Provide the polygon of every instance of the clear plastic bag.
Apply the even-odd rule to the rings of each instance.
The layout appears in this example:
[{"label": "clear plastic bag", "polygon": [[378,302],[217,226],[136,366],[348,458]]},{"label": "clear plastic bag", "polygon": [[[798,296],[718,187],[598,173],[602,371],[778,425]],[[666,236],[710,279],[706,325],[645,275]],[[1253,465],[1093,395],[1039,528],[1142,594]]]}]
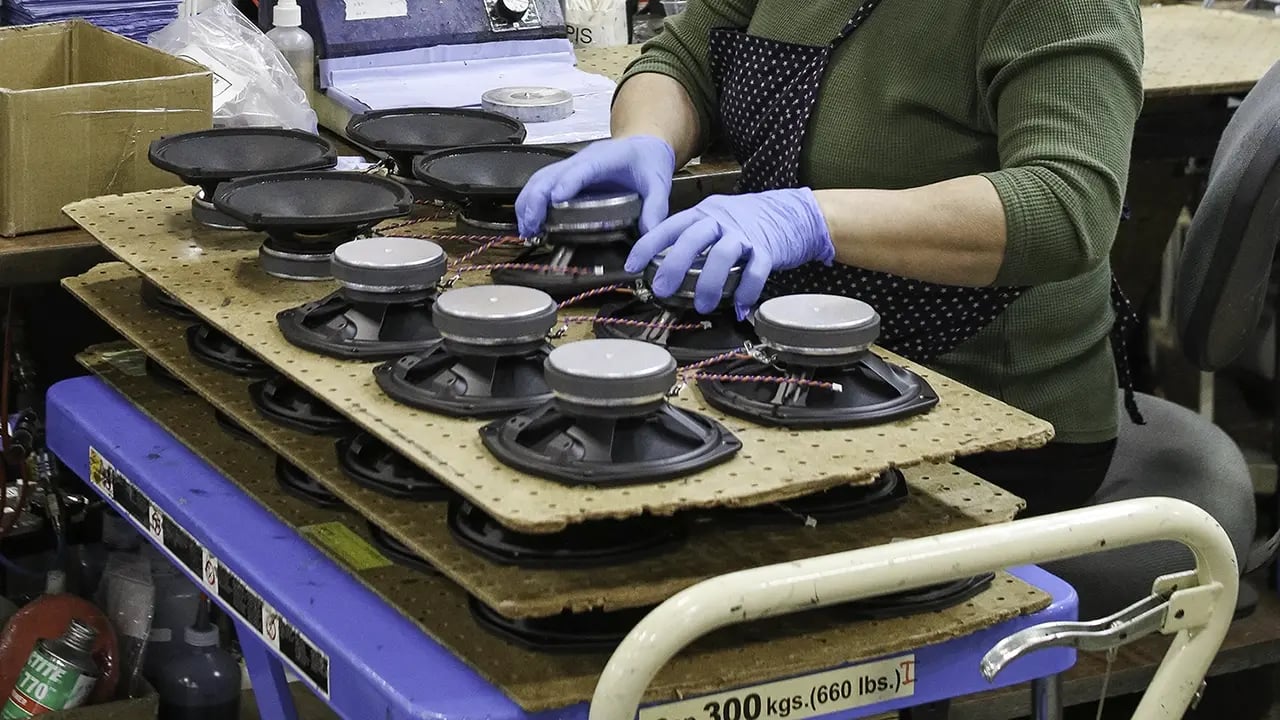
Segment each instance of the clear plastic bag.
[{"label": "clear plastic bag", "polygon": [[193,16],[181,17],[162,30],[150,36],[148,44],[158,49],[203,65],[213,73],[213,106],[214,125],[222,127],[276,126],[317,132],[317,119],[295,74],[281,54],[259,29],[250,22],[228,0],[219,0],[215,5]]},{"label": "clear plastic bag", "polygon": [[138,697],[143,693],[142,674],[147,644],[150,635],[155,606],[155,589],[151,576],[149,560],[138,555],[113,552],[108,558],[102,581],[99,586],[95,604],[105,612],[117,634],[119,645],[118,659],[120,666],[120,689],[129,697]]}]

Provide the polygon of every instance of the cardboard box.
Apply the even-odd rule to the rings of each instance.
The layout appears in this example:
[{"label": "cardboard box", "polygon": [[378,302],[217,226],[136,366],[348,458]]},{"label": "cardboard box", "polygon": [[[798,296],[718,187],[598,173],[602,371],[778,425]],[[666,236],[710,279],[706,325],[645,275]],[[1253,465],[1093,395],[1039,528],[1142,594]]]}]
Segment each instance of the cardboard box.
[{"label": "cardboard box", "polygon": [[71,202],[99,196],[175,186],[181,182],[174,176],[152,167],[147,157],[150,141],[166,135],[212,127],[212,77],[205,68],[102,30],[80,20],[60,23],[0,28],[0,235],[7,236],[73,226],[60,209]]},{"label": "cardboard box", "polygon": [[159,711],[159,697],[148,685],[143,696],[56,712],[48,713],[39,717],[43,720],[155,720]]}]

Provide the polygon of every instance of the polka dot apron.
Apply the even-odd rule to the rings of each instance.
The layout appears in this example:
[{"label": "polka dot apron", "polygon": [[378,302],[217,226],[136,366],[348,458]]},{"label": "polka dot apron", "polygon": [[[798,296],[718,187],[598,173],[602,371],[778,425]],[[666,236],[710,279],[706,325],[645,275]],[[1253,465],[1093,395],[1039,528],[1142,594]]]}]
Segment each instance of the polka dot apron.
[{"label": "polka dot apron", "polygon": [[[822,46],[797,45],[754,36],[735,28],[713,28],[709,37],[710,69],[717,89],[722,130],[742,170],[737,191],[747,193],[800,186],[799,161],[807,126],[831,55],[869,18],[881,0],[865,0],[832,42]],[[977,334],[1022,295],[1023,287],[966,287],[941,285],[838,264],[831,266],[813,263],[771,276],[766,293],[774,295],[808,292],[838,294],[860,298],[875,307],[882,319],[880,345],[913,361],[925,363],[948,353]],[[1117,320],[1111,334],[1117,367],[1128,410],[1136,422],[1142,422],[1136,406],[1124,340],[1136,317],[1113,277],[1111,294]]]}]

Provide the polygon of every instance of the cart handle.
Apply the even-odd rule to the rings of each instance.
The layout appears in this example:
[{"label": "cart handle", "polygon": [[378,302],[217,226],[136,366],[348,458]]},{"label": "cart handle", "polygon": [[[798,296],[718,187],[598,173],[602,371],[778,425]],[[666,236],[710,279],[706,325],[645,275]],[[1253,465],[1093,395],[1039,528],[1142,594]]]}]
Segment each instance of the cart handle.
[{"label": "cart handle", "polygon": [[1237,562],[1232,545],[1222,527],[1204,510],[1184,501],[1167,498],[1141,498],[1033,518],[745,570],[708,579],[678,593],[650,612],[624,639],[612,655],[599,680],[590,705],[588,720],[634,720],[644,693],[660,669],[687,645],[718,628],[961,579],[1003,568],[1042,563],[1155,541],[1177,541],[1193,551],[1197,586],[1213,590],[1201,620],[1180,628],[1132,718],[1136,720],[1177,720],[1192,701],[1225,636],[1234,613],[1239,583]]}]

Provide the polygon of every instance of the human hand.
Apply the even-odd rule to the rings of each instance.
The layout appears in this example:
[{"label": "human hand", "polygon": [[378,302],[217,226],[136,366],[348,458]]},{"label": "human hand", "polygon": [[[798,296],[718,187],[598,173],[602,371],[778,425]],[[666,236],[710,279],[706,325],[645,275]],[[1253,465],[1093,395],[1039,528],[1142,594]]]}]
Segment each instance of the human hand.
[{"label": "human hand", "polygon": [[656,272],[651,290],[659,297],[668,297],[677,290],[697,257],[709,248],[695,290],[695,310],[708,314],[718,305],[730,271],[735,265],[743,264],[742,276],[734,295],[734,303],[739,319],[744,319],[759,297],[770,274],[776,270],[791,269],[815,260],[830,264],[835,254],[828,227],[812,190],[800,188],[733,196],[712,196],[690,209],[674,215],[640,238],[628,256],[624,269],[631,273],[638,273],[663,250],[668,250]]},{"label": "human hand", "polygon": [[654,136],[632,136],[593,143],[569,158],[544,168],[533,175],[518,197],[515,205],[521,237],[533,237],[541,232],[550,204],[571,200],[588,187],[605,186],[638,192],[643,200],[639,232],[645,233],[657,226],[667,215],[672,179],[675,169],[675,152],[668,143]]}]

